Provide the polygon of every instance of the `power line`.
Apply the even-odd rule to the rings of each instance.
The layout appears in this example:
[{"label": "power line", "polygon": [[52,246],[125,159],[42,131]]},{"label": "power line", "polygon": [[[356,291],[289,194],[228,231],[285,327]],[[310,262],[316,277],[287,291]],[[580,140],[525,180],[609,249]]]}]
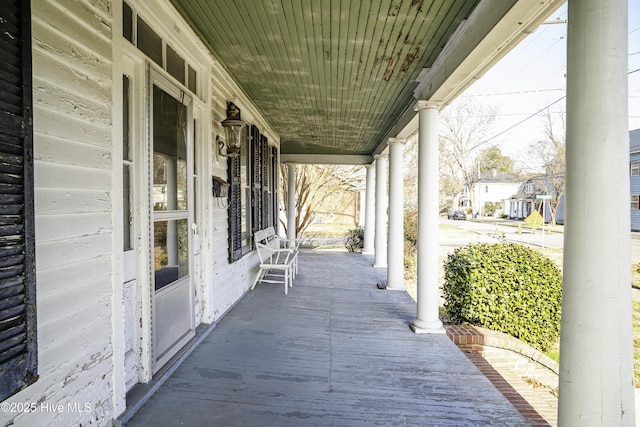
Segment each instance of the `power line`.
[{"label": "power line", "polygon": [[564,88],[558,88],[554,89],[539,89],[519,91],[506,92],[498,93],[492,93],[476,94],[468,95],[468,97],[473,97],[494,96],[498,96],[515,95],[533,93],[553,92],[556,91],[564,91]]},{"label": "power line", "polygon": [[565,95],[548,105],[524,119],[508,128],[489,138],[480,144],[484,144],[498,137],[520,125],[530,119],[536,116],[540,113],[557,103],[566,98],[566,95]]}]

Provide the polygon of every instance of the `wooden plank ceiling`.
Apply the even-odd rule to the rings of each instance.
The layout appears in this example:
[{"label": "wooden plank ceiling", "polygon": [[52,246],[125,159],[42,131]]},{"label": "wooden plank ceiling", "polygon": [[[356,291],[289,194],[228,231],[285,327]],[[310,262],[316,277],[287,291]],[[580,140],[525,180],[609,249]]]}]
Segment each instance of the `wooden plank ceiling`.
[{"label": "wooden plank ceiling", "polygon": [[402,112],[415,103],[413,93],[420,70],[431,66],[460,23],[469,16],[480,0],[320,0],[304,1],[292,0],[270,1],[245,0],[223,1],[199,0],[171,0],[243,90],[255,103],[280,136],[282,154],[344,154],[371,155]]}]

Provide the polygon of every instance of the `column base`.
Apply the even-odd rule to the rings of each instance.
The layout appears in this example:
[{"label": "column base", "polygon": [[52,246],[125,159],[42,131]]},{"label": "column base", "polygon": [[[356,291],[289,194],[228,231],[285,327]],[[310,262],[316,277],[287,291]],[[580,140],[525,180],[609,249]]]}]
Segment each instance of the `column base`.
[{"label": "column base", "polygon": [[440,320],[434,321],[423,321],[418,319],[414,319],[410,326],[414,333],[421,334],[445,334],[446,332],[443,326],[443,324]]},{"label": "column base", "polygon": [[374,263],[373,266],[373,267],[378,268],[387,268],[387,264],[378,264]]},{"label": "column base", "polygon": [[386,286],[386,290],[394,291],[398,291],[403,290],[401,291],[406,291],[404,284],[387,284]]}]

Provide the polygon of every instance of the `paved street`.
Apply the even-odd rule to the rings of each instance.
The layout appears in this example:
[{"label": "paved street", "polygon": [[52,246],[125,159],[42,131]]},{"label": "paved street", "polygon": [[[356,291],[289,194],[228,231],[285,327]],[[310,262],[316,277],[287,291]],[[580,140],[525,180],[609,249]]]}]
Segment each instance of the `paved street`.
[{"label": "paved street", "polygon": [[[496,229],[499,236],[503,233],[506,241],[523,243],[535,247],[542,247],[562,250],[564,235],[562,226],[555,226],[550,234],[544,234],[538,229],[533,235],[522,221],[514,221],[498,219],[494,221],[488,220],[476,220],[458,221],[441,218],[441,225],[445,225],[442,241],[442,246],[459,247],[477,241],[496,241]],[[631,233],[631,263],[640,263],[640,233]],[[455,227],[462,231],[470,231],[473,233],[457,233],[450,227]],[[518,233],[518,224],[521,224],[521,234]]]}]

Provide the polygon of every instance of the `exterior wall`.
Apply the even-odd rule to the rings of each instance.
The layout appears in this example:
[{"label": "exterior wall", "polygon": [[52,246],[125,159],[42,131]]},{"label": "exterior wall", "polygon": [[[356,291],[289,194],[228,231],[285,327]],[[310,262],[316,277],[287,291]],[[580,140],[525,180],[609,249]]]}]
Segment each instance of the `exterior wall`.
[{"label": "exterior wall", "polygon": [[[0,413],[0,424],[20,426],[49,425],[109,425],[125,408],[125,396],[132,383],[149,381],[151,375],[143,360],[148,354],[151,337],[149,296],[151,271],[139,277],[135,286],[123,285],[122,218],[122,94],[121,77],[126,67],[123,52],[135,50],[119,35],[122,17],[121,2],[109,0],[32,0],[34,130],[38,352],[39,381],[5,401],[10,404],[36,404],[34,411]],[[249,100],[193,34],[168,2],[163,0],[130,0],[130,4],[145,11],[148,23],[182,55],[199,66],[199,96],[194,102],[198,180],[194,187],[198,200],[194,220],[199,226],[192,257],[196,325],[216,321],[248,291],[257,273],[257,255],[253,252],[229,265],[227,205],[211,197],[211,175],[227,178],[227,160],[217,157],[216,135],[225,135],[220,123],[226,116],[226,101],[232,101],[242,109],[244,122],[257,125],[272,145],[279,146],[279,138]],[[148,241],[136,250],[139,257],[138,269],[150,269]],[[148,221],[139,225],[137,237],[149,235]],[[140,52],[136,78],[145,78],[140,66],[145,60]],[[139,358],[125,360],[125,351],[135,349]],[[138,331],[130,332],[131,324],[147,326]],[[140,195],[149,190],[143,185],[134,188]],[[135,374],[127,383],[126,372]],[[185,49],[186,42],[198,45]],[[138,99],[136,108],[146,105]],[[137,126],[144,129],[142,120]]]},{"label": "exterior wall", "polygon": [[[227,311],[248,291],[257,275],[259,259],[254,251],[232,264],[229,264],[227,211],[226,204],[221,204],[217,201],[211,203],[209,233],[210,237],[206,243],[208,247],[207,255],[204,259],[210,263],[211,269],[210,286],[207,292],[209,303],[203,315],[204,321],[209,322],[216,321]],[[279,138],[249,100],[229,77],[219,63],[214,62],[210,72],[209,80],[210,84],[210,101],[212,113],[212,126],[210,138],[215,143],[216,135],[224,136],[224,130],[220,124],[226,117],[226,101],[231,100],[242,109],[242,120],[249,124],[255,124],[260,130],[269,139],[269,143],[279,146]],[[214,148],[212,148],[209,176],[213,175],[227,179],[227,159],[217,156]]]},{"label": "exterior wall", "polygon": [[108,424],[115,415],[112,400],[112,307],[113,253],[111,122],[112,47],[111,42],[112,11],[109,1],[63,1],[55,3],[32,0],[33,60],[34,139],[38,345],[38,361],[39,381],[6,401],[37,404],[33,413],[0,413],[1,423],[19,426]]},{"label": "exterior wall", "polygon": [[556,224],[558,224],[563,225],[564,223],[565,214],[564,201],[564,194],[561,198],[556,211]]},{"label": "exterior wall", "polygon": [[[631,231],[640,231],[640,209],[631,209]],[[630,176],[630,195],[640,195],[640,176]],[[634,152],[630,154],[630,161],[640,160],[640,152]]]},{"label": "exterior wall", "polygon": [[485,203],[496,203],[501,205],[496,211],[497,215],[502,211],[508,212],[508,207],[504,207],[504,200],[509,198],[517,192],[520,186],[520,183],[493,182],[481,182],[483,181],[473,184],[472,190],[474,193],[474,213],[477,212],[483,215]]}]

